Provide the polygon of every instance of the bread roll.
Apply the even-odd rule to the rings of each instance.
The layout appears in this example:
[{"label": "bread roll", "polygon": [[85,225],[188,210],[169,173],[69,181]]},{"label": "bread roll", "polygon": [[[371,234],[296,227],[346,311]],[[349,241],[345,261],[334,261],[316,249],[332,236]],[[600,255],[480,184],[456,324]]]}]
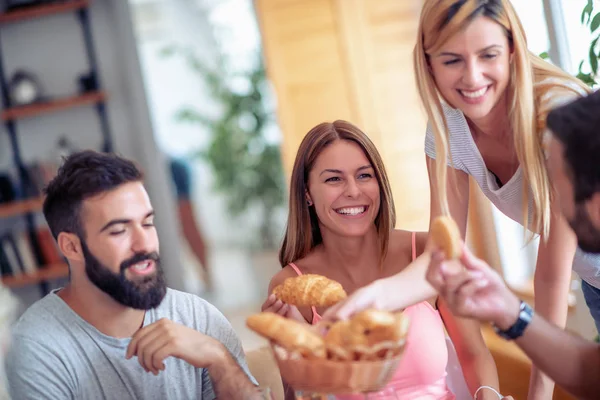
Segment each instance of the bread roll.
[{"label": "bread roll", "polygon": [[275,342],[290,352],[296,352],[306,358],[325,358],[326,354],[324,342],[323,338],[318,334],[310,329],[310,325],[301,323],[284,317],[271,312],[264,312],[248,317],[246,321],[248,327],[262,336]]},{"label": "bread roll", "polygon": [[340,283],[317,274],[307,274],[285,279],[284,282],[273,289],[273,294],[279,299],[285,303],[292,305],[304,307],[307,306],[324,307],[328,307],[348,297]]},{"label": "bread roll", "polygon": [[447,216],[440,216],[433,221],[430,231],[431,238],[437,246],[443,250],[447,259],[458,259],[462,253],[461,235],[458,226],[452,218]]}]

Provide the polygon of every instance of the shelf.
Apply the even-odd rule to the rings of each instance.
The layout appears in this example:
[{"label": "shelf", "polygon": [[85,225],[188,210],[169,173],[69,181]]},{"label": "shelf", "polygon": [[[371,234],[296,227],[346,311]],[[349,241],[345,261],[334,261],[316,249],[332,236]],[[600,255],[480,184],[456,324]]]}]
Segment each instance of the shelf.
[{"label": "shelf", "polygon": [[92,92],[81,95],[78,95],[46,102],[9,108],[4,110],[1,115],[2,120],[6,121],[22,119],[39,115],[63,110],[67,109],[101,102],[105,100],[106,96],[104,92]]},{"label": "shelf", "polygon": [[50,4],[36,6],[24,7],[20,9],[4,13],[0,13],[0,24],[6,24],[31,19],[38,18],[55,14],[64,13],[77,10],[83,8],[88,7],[90,1],[86,0],[77,0],[73,1],[66,1],[62,3]]},{"label": "shelf", "polygon": [[43,203],[43,198],[35,198],[23,200],[14,201],[9,203],[4,203],[0,204],[0,218],[15,216],[26,213],[31,212],[35,212],[41,210]]},{"label": "shelf", "polygon": [[2,277],[2,284],[7,287],[20,287],[39,283],[44,281],[69,277],[69,272],[68,265],[63,263],[59,264],[53,264],[45,266],[35,271],[35,273],[25,274],[14,276],[6,276]]}]

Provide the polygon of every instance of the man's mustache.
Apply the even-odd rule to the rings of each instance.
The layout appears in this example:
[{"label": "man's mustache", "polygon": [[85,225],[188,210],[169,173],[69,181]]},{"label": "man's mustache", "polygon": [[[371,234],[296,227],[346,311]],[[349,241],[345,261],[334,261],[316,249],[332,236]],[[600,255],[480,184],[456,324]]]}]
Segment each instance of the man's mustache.
[{"label": "man's mustache", "polygon": [[152,252],[150,253],[136,253],[135,255],[121,263],[120,268],[121,272],[124,272],[128,268],[134,265],[144,261],[150,260],[158,263],[160,259],[158,252]]}]

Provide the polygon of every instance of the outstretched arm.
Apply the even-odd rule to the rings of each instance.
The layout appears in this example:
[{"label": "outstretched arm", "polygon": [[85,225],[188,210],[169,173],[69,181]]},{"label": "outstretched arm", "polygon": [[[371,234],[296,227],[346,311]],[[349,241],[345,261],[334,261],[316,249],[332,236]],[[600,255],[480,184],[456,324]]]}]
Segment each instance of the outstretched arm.
[{"label": "outstretched arm", "polygon": [[[472,396],[480,386],[490,386],[499,392],[499,384],[498,375],[495,362],[482,336],[480,322],[475,320],[462,318],[454,315],[452,313],[443,299],[439,297],[438,302],[438,308],[449,335],[455,347],[462,371]],[[483,390],[478,393],[477,400],[497,399],[497,395],[493,391]]]}]

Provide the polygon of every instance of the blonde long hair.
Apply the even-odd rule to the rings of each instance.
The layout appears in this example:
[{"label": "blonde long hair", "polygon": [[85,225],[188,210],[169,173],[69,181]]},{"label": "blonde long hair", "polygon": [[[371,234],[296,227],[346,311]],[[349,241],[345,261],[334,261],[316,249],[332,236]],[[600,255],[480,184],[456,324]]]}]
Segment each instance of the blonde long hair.
[{"label": "blonde long hair", "polygon": [[[476,17],[484,16],[492,19],[504,28],[513,52],[507,96],[509,108],[509,119],[518,160],[522,168],[524,178],[523,203],[523,225],[547,238],[550,222],[551,186],[548,179],[542,143],[546,116],[550,110],[550,102],[544,99],[550,91],[575,96],[591,90],[582,82],[530,52],[527,48],[526,35],[514,9],[509,0],[425,0],[420,17],[417,42],[413,53],[415,74],[419,93],[435,136],[436,158],[436,174],[439,204],[444,214],[449,215],[447,196],[447,165],[449,133],[439,94],[429,66],[428,55],[435,53],[455,34],[462,30]],[[529,208],[530,200],[532,204],[531,216]]]},{"label": "blonde long hair", "polygon": [[380,204],[379,211],[375,219],[380,245],[380,262],[382,262],[387,252],[390,232],[395,226],[396,219],[393,199],[390,185],[381,156],[367,135],[357,127],[346,121],[338,120],[332,123],[325,122],[318,125],[309,131],[304,138],[299,147],[293,167],[290,186],[289,209],[286,232],[279,255],[280,264],[283,267],[304,257],[316,246],[323,242],[315,209],[307,204],[306,194],[308,187],[308,178],[316,160],[326,147],[339,140],[349,141],[355,143],[360,147],[371,164],[380,189]]}]

